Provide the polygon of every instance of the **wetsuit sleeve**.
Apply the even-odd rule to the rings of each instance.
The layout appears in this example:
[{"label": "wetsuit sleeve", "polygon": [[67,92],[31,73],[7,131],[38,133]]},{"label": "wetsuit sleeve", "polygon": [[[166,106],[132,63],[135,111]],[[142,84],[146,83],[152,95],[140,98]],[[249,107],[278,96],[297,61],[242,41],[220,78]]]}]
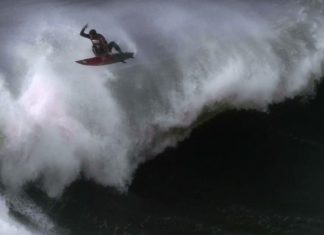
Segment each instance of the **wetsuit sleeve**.
[{"label": "wetsuit sleeve", "polygon": [[86,38],[90,39],[90,35],[85,33],[86,32],[84,32],[86,27],[83,27],[80,33],[80,35]]}]

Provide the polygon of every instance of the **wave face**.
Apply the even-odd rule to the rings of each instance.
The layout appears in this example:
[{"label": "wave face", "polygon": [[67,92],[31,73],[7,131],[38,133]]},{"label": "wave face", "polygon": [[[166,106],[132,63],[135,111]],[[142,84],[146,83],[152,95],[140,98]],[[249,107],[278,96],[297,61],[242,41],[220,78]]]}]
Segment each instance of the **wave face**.
[{"label": "wave face", "polygon": [[[270,3],[265,1],[203,1],[198,3],[194,1],[166,1],[162,3],[147,1],[116,3],[60,1],[55,3],[51,1],[31,2],[27,5],[10,1],[2,1],[0,19],[1,24],[0,73],[1,182],[9,189],[17,190],[27,183],[36,181],[50,197],[58,197],[68,185],[81,175],[103,185],[114,187],[122,191],[126,190],[138,165],[168,146],[174,145],[190,131],[198,118],[208,109],[220,111],[226,108],[267,110],[268,105],[299,95],[312,93],[315,82],[323,75],[324,43],[324,21],[322,1],[274,1]],[[136,51],[136,58],[125,65],[115,65],[95,68],[77,65],[74,61],[92,56],[90,42],[79,36],[79,31],[86,22],[110,39],[118,42],[125,51]],[[178,128],[187,130],[179,136]]]},{"label": "wave face", "polygon": [[[25,198],[6,195],[0,197],[0,233],[8,235],[33,235],[50,234],[51,231],[55,232],[54,229],[54,225],[41,211],[35,204]],[[7,206],[8,203],[15,206],[14,210],[17,211],[25,216],[31,218],[32,222],[39,225],[38,229],[32,228],[27,228],[21,224],[11,217],[10,210],[14,209]],[[56,232],[51,234],[57,234]]]}]

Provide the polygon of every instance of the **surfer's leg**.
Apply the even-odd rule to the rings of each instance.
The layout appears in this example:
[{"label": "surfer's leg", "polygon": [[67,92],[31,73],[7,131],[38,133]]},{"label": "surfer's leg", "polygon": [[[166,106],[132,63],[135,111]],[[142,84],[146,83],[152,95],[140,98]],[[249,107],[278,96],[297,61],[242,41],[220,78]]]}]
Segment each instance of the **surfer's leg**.
[{"label": "surfer's leg", "polygon": [[101,48],[99,48],[94,46],[93,45],[92,50],[96,57],[105,55],[106,54],[104,50]]},{"label": "surfer's leg", "polygon": [[112,49],[115,48],[115,50],[119,52],[119,53],[123,53],[121,49],[118,44],[113,41],[111,41],[108,45],[108,49],[110,53]]},{"label": "surfer's leg", "polygon": [[96,50],[96,48],[94,47],[92,47],[92,50],[96,57],[97,55],[98,57]]}]

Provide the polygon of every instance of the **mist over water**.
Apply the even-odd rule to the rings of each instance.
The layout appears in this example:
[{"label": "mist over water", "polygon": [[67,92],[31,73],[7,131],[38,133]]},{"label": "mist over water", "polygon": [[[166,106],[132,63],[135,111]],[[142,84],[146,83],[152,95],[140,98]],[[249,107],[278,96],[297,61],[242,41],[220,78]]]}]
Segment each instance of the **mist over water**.
[{"label": "mist over water", "polygon": [[[171,130],[181,127],[189,131],[196,120],[207,108],[217,112],[230,108],[267,110],[268,105],[299,95],[311,94],[315,83],[323,74],[324,44],[324,21],[322,1],[271,1],[226,1],[178,1],[154,2],[150,1],[101,3],[77,2],[72,1],[15,3],[11,1],[2,1],[0,19],[2,45],[0,49],[0,80],[1,180],[7,189],[18,190],[27,183],[36,181],[49,196],[54,197],[61,195],[65,188],[82,175],[103,185],[114,187],[122,191],[126,190],[138,165],[168,146],[174,145],[186,135],[177,135]],[[87,23],[109,39],[118,42],[124,51],[136,51],[136,58],[125,65],[94,67],[81,66],[73,61],[92,56],[90,41],[79,36],[79,30]]]},{"label": "mist over water", "polygon": [[[2,182],[7,186],[17,188],[28,182],[39,179],[49,195],[56,196],[82,173],[87,177],[105,185],[113,186],[123,190],[130,182],[132,173],[143,159],[143,151],[150,153],[155,149],[161,150],[175,141],[172,135],[161,143],[152,144],[151,140],[174,127],[191,125],[206,106],[229,106],[239,108],[251,108],[266,109],[269,104],[307,92],[321,75],[323,58],[323,15],[317,10],[293,1],[284,4],[272,3],[259,3],[255,4],[232,1],[225,3],[205,1],[201,3],[190,2],[185,4],[181,1],[177,3],[96,3],[91,6],[86,4],[60,3],[3,4],[3,11],[7,12],[1,22],[15,18],[15,24],[8,27],[8,37],[4,38],[1,61],[3,61],[1,89],[1,121],[3,140],[1,151],[1,168]],[[112,40],[118,41],[125,50],[138,52],[135,60],[125,67],[118,65],[103,67],[83,67],[73,62],[78,59],[92,56],[90,42],[78,36],[79,30],[86,22]]]}]

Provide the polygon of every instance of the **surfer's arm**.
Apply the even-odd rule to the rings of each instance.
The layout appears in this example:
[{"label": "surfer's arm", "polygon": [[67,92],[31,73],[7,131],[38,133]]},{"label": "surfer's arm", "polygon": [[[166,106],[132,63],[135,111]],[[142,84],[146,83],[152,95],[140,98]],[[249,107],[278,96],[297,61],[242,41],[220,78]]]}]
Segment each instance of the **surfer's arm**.
[{"label": "surfer's arm", "polygon": [[90,35],[85,33],[86,32],[84,32],[88,25],[85,25],[82,29],[80,33],[80,35],[86,38],[90,39]]}]

